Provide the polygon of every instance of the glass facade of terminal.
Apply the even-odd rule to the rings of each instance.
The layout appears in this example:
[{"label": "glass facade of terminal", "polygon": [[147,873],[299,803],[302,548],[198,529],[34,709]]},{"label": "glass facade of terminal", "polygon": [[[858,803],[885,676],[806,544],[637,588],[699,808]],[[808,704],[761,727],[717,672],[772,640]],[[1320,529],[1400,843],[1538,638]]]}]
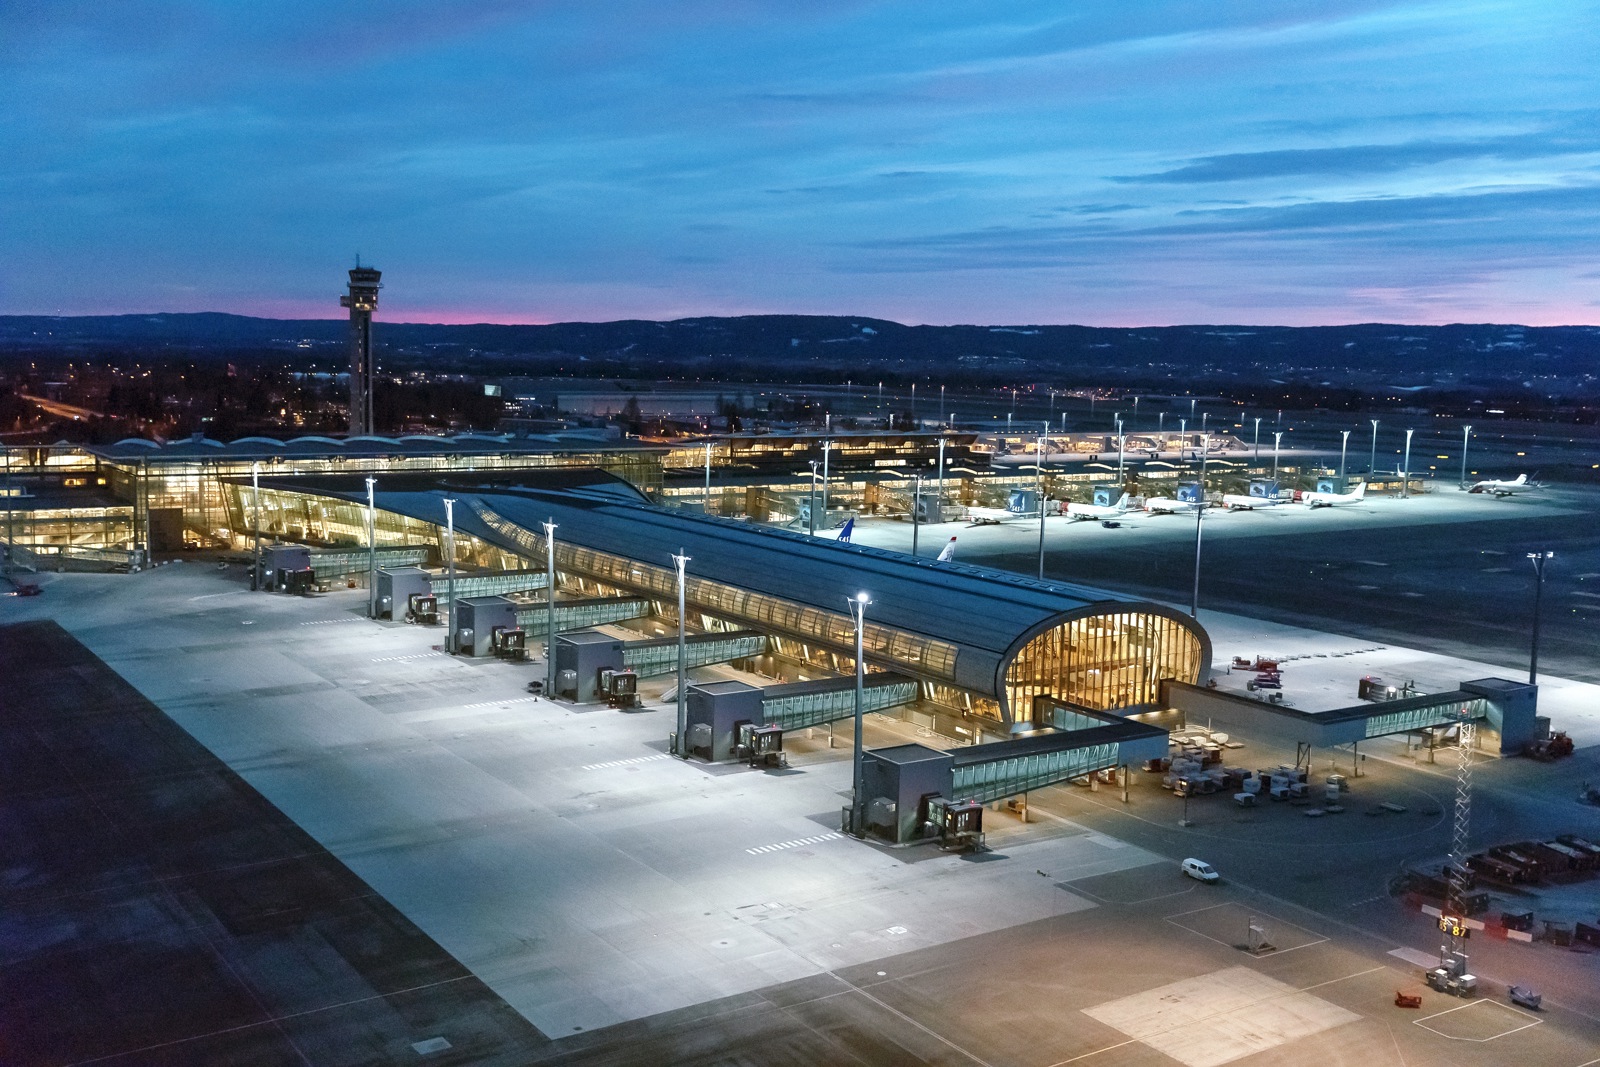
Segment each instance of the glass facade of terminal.
[{"label": "glass facade of terminal", "polygon": [[1161,680],[1197,681],[1202,668],[1202,643],[1192,628],[1177,618],[1145,612],[1129,611],[1091,615],[1055,626],[1029,641],[1006,670],[1006,686],[1009,705],[1020,716],[1033,706],[1033,697],[1045,694],[1096,710],[1110,710],[1158,702]]}]

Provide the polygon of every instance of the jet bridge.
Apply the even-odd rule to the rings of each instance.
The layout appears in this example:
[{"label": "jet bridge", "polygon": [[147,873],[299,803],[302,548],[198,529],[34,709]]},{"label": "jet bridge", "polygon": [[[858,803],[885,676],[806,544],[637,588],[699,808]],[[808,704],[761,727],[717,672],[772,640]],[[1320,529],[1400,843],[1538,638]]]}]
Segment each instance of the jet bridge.
[{"label": "jet bridge", "polygon": [[[767,651],[768,639],[765,634],[753,631],[692,633],[685,636],[685,669],[761,655]],[[633,670],[642,678],[674,673],[678,667],[678,640],[676,636],[626,641],[623,646],[622,661],[625,668]]]},{"label": "jet bridge", "polygon": [[[853,716],[855,707],[855,676],[837,677],[765,687],[762,691],[762,713],[765,725],[778,726],[787,731],[825,724]],[[892,672],[873,672],[865,675],[862,701],[863,713],[878,711],[913,702],[917,699],[917,682],[908,676]]]},{"label": "jet bridge", "polygon": [[[555,628],[558,634],[604,624],[645,617],[651,614],[651,602],[644,598],[585,598],[557,601],[555,607]],[[543,636],[547,633],[549,609],[546,602],[522,598],[512,598],[517,600],[516,623],[531,636]]]},{"label": "jet bridge", "polygon": [[1163,697],[1168,706],[1182,710],[1189,722],[1202,721],[1237,736],[1313,748],[1332,748],[1381,737],[1453,726],[1464,720],[1483,721],[1500,735],[1500,754],[1516,753],[1534,737],[1537,687],[1490,677],[1462,683],[1454,690],[1314,712],[1175,681],[1164,682]]},{"label": "jet bridge", "polygon": [[[1159,727],[1084,708],[1072,707],[1070,716],[1058,716],[1078,728],[1051,729],[1015,739],[940,752],[917,743],[864,753],[863,771],[866,828],[900,844],[937,835],[947,826],[948,812],[957,806],[970,815],[974,807],[1071,779],[1164,756],[1168,747],[1168,732]],[[980,829],[968,824],[962,833]]]},{"label": "jet bridge", "polygon": [[[488,596],[505,596],[528,593],[546,588],[548,575],[542,570],[530,571],[511,571],[458,573],[455,582],[455,597],[462,598]],[[433,578],[433,592],[439,599],[441,608],[449,603],[450,584],[441,573]]]}]

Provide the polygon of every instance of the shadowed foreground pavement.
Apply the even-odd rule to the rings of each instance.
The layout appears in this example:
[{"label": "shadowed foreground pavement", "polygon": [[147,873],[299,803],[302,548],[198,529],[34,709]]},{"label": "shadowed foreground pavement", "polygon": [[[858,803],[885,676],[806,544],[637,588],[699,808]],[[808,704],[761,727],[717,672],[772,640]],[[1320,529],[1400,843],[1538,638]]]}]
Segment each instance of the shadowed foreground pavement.
[{"label": "shadowed foreground pavement", "polygon": [[[388,903],[56,624],[41,621],[0,628],[0,678],[5,680],[0,730],[0,810],[6,855],[0,886],[0,1063],[248,1063],[252,1064],[523,1063],[545,1042],[539,1033]],[[430,1041],[439,1052],[422,1056],[412,1045]]]}]

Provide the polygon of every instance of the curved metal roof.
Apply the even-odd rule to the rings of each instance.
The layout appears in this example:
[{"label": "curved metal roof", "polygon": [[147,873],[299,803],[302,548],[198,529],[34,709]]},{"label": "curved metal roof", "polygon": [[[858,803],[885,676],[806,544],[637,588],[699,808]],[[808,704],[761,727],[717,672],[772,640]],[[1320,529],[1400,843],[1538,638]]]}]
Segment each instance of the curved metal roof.
[{"label": "curved metal roof", "polygon": [[665,451],[664,446],[626,440],[602,440],[584,431],[523,436],[464,433],[452,436],[407,435],[396,437],[365,435],[341,439],[322,435],[309,435],[283,440],[258,435],[242,438],[226,443],[199,436],[162,443],[138,438],[124,439],[110,445],[88,447],[84,450],[105,460],[136,459],[150,460],[229,457],[243,459],[279,456],[303,458],[361,456],[442,456],[569,452],[590,452],[602,447],[608,451]]},{"label": "curved metal roof", "polygon": [[[526,548],[483,521],[469,504],[474,501],[538,537],[547,518],[557,522],[556,540],[671,570],[673,553],[686,552],[692,575],[845,617],[847,599],[865,591],[872,599],[867,622],[947,643],[958,649],[953,682],[979,692],[999,693],[1005,666],[1027,638],[1071,618],[1114,611],[1139,611],[1173,617],[1200,633],[1196,622],[1166,607],[1077,584],[1037,580],[1010,572],[823,539],[739,521],[673,511],[652,505],[626,483],[597,471],[570,471],[561,485],[543,481],[544,488],[478,482],[469,474],[454,477],[431,475],[381,479],[376,494],[377,507],[441,526],[445,525],[444,497],[455,497],[454,526],[491,544],[526,553]],[[312,476],[263,482],[285,490],[338,496],[365,504],[365,487],[341,476]]]}]

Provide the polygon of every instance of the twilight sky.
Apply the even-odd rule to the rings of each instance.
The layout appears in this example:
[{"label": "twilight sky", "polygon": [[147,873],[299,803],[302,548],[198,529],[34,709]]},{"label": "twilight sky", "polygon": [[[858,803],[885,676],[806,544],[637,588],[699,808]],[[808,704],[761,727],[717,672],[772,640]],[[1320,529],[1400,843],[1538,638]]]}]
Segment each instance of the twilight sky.
[{"label": "twilight sky", "polygon": [[0,314],[208,311],[333,318],[355,254],[386,272],[380,320],[536,322],[771,312],[861,314],[912,322],[1144,324],[1502,321],[1530,324],[1600,323],[1600,2],[1332,0],[936,0],[255,0],[6,0],[0,19]]}]

